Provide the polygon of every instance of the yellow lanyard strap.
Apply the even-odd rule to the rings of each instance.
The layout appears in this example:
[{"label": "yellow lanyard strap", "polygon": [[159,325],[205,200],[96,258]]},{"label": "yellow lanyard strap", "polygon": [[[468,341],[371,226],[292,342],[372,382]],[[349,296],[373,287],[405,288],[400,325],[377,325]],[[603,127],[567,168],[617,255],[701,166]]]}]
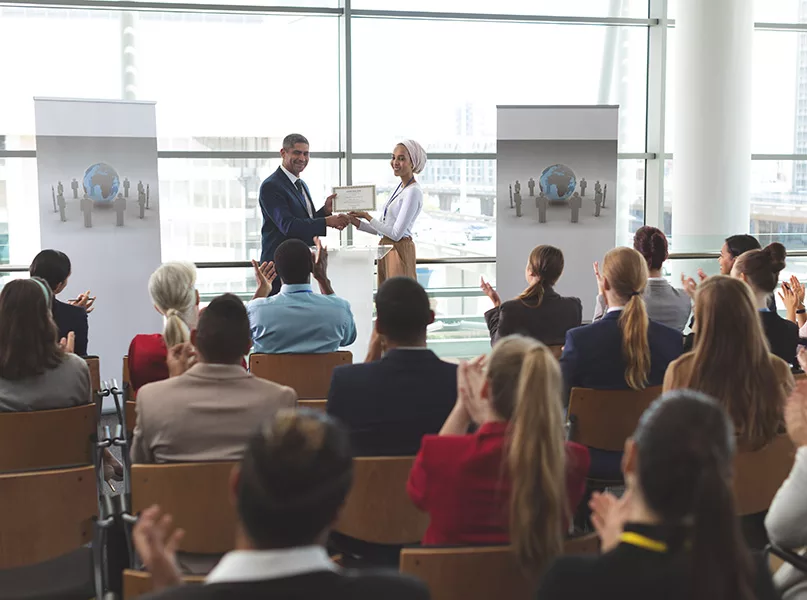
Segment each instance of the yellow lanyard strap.
[{"label": "yellow lanyard strap", "polygon": [[655,552],[664,553],[668,551],[668,545],[664,542],[652,539],[638,533],[628,531],[621,534],[619,538],[621,542]]}]

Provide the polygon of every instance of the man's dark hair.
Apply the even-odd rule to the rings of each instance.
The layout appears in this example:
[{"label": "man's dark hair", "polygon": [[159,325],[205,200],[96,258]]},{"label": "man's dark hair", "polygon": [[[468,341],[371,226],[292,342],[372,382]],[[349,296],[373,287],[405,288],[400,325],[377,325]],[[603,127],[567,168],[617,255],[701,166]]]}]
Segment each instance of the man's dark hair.
[{"label": "man's dark hair", "polygon": [[753,250],[761,249],[761,246],[758,240],[753,236],[746,234],[739,234],[728,237],[724,240],[733,258],[735,258],[748,251]]},{"label": "man's dark hair", "polygon": [[210,303],[200,314],[195,337],[195,345],[205,362],[221,364],[238,364],[248,349],[251,343],[251,334],[248,316],[244,304],[237,296],[227,293],[213,299]]},{"label": "man's dark hair", "polygon": [[288,151],[293,149],[296,144],[301,143],[308,145],[310,145],[306,137],[301,134],[293,133],[288,135],[284,138],[282,146],[284,150]]},{"label": "man's dark hair", "polygon": [[279,245],[275,252],[274,258],[274,262],[277,273],[283,283],[292,285],[308,283],[312,272],[313,262],[312,254],[310,249],[303,241],[296,239],[288,239]]},{"label": "man's dark hair", "polygon": [[376,298],[377,323],[378,331],[393,341],[399,343],[414,343],[422,340],[426,333],[426,328],[433,318],[428,297],[422,286],[416,280],[406,277],[394,277],[387,280],[379,287]]},{"label": "man's dark hair", "polygon": [[242,462],[237,493],[237,512],[247,534],[259,549],[284,548],[312,545],[335,519],[352,484],[352,453],[347,432],[326,414],[305,409],[295,410],[283,409],[264,425],[248,442]]},{"label": "man's dark hair", "polygon": [[45,249],[38,253],[33,260],[29,268],[29,273],[31,277],[38,277],[46,281],[52,290],[57,290],[55,289],[71,275],[71,264],[70,260],[66,254],[60,251],[51,249]]}]

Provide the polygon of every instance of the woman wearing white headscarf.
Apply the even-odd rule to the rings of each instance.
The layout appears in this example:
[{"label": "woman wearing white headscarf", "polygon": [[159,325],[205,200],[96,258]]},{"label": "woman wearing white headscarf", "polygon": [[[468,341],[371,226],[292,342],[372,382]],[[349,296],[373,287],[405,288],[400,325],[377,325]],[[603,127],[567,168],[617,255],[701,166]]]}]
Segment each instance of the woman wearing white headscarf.
[{"label": "woman wearing white headscarf", "polygon": [[354,212],[350,213],[353,224],[363,231],[382,236],[379,245],[391,245],[392,249],[378,263],[378,285],[390,277],[405,276],[416,279],[416,258],[415,245],[412,239],[412,229],[415,221],[422,209],[423,203],[422,189],[415,179],[415,174],[419,174],[425,166],[427,156],[421,145],[413,140],[405,140],[395,146],[390,163],[394,173],[401,181],[387,201],[379,218],[375,218],[366,212]]}]

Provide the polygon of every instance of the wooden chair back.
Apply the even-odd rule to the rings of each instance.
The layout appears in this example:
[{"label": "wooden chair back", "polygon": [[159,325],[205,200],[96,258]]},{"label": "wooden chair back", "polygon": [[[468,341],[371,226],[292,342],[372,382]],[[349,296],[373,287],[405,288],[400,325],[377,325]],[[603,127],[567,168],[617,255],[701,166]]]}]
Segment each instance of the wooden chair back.
[{"label": "wooden chair back", "polygon": [[[153,591],[153,584],[151,574],[147,572],[125,569],[123,573],[123,599],[128,600],[149,594]],[[189,575],[183,577],[183,585],[201,585],[204,581],[206,576],[198,575]]]},{"label": "wooden chair back", "polygon": [[796,382],[802,381],[807,379],[807,373],[803,372],[798,373],[794,374],[794,378]]},{"label": "wooden chair back", "polygon": [[299,408],[305,408],[313,410],[322,412],[326,412],[327,406],[327,399],[312,399],[308,400],[299,400],[297,404]]},{"label": "wooden chair back", "polygon": [[136,402],[132,401],[126,401],[124,405],[124,409],[126,422],[126,430],[127,438],[131,438],[132,434],[136,425]]},{"label": "wooden chair back", "polygon": [[774,496],[791,471],[795,458],[795,446],[786,434],[781,434],[758,451],[738,452],[735,456],[733,470],[733,485],[737,511],[740,516],[761,513],[769,508]]},{"label": "wooden chair back", "polygon": [[96,356],[86,356],[84,359],[89,369],[90,374],[91,388],[93,392],[98,392],[101,390],[100,367],[100,359]]},{"label": "wooden chair back", "polygon": [[60,470],[48,470],[0,475],[0,496],[3,506],[0,512],[0,569],[9,569],[34,564],[55,558],[75,550],[92,541],[93,519],[97,516],[98,503],[95,471],[93,465]]},{"label": "wooden chair back", "polygon": [[[418,578],[425,582],[429,589],[432,600],[488,600],[492,598],[500,598],[510,600],[533,600],[536,582],[531,580],[519,566],[510,546],[482,546],[478,547],[459,547],[445,548],[435,547],[403,548],[400,557],[400,571]],[[596,554],[599,550],[599,542],[595,533],[581,538],[568,540],[564,547],[564,554]]]},{"label": "wooden chair back", "polygon": [[332,373],[335,367],[352,363],[352,353],[347,350],[324,354],[251,354],[250,359],[250,372],[256,376],[295,389],[300,399],[319,399],[328,397]]},{"label": "wooden chair back", "polygon": [[334,530],[342,534],[367,542],[379,544],[401,545],[420,542],[429,522],[428,515],[418,510],[412,503],[406,491],[406,484],[415,457],[354,457],[354,479],[352,487]]},{"label": "wooden chair back", "polygon": [[556,359],[560,359],[561,356],[563,351],[563,345],[550,345],[548,347]]},{"label": "wooden chair back", "polygon": [[9,413],[0,413],[0,472],[21,471],[93,464],[92,437],[97,433],[98,411],[95,403],[62,409]]},{"label": "wooden chair back", "polygon": [[154,465],[134,464],[131,469],[132,512],[136,514],[154,504],[159,504],[163,511],[173,516],[175,526],[184,529],[186,533],[179,549],[186,552],[210,554],[222,554],[233,549],[236,523],[236,512],[230,501],[229,492],[229,477],[235,462],[209,462],[205,463],[185,463]]},{"label": "wooden chair back", "polygon": [[640,391],[628,390],[599,390],[584,388],[572,388],[568,411],[570,427],[569,436],[570,440],[590,447],[608,451],[623,451],[625,440],[632,435],[642,414],[655,399],[661,395],[661,386],[654,386]]},{"label": "wooden chair back", "polygon": [[122,374],[123,396],[125,402],[134,401],[135,395],[131,383],[131,379],[129,367],[128,355],[124,355],[122,363]]}]

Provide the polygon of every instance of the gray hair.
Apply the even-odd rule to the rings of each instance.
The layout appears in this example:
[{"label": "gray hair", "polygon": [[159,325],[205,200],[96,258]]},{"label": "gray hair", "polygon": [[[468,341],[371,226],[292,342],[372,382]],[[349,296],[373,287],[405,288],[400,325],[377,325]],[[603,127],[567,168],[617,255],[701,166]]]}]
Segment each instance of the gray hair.
[{"label": "gray hair", "polygon": [[283,149],[287,151],[292,150],[295,145],[299,143],[310,145],[306,137],[301,134],[293,133],[286,136],[283,141]]},{"label": "gray hair", "polygon": [[195,326],[198,318],[197,307],[197,295],[195,287],[197,274],[195,264],[188,262],[169,262],[162,265],[151,275],[148,285],[149,293],[153,303],[165,317],[165,322],[163,335],[167,348],[190,340],[190,329]]}]

